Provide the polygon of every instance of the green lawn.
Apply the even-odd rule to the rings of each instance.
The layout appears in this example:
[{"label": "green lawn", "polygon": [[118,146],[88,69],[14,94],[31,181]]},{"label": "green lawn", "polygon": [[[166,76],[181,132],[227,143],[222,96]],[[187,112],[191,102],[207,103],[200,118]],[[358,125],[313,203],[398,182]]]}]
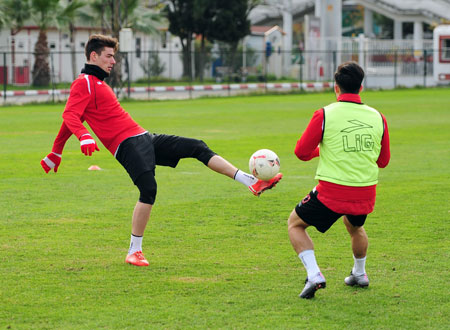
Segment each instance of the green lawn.
[{"label": "green lawn", "polygon": [[[370,243],[366,268],[371,281],[368,289],[346,287],[343,282],[353,264],[348,234],[340,221],[325,234],[308,229],[315,243],[317,260],[327,280],[327,288],[318,292],[312,301],[296,297],[303,287],[306,274],[288,240],[286,220],[295,205],[315,184],[314,176],[317,160],[301,163],[293,153],[295,144],[315,110],[335,100],[331,93],[198,99],[189,101],[123,102],[123,107],[148,131],[201,138],[215,151],[243,170],[247,170],[249,156],[257,149],[270,148],[279,154],[284,178],[276,188],[256,199],[243,185],[209,171],[204,165],[193,160],[183,160],[175,170],[161,167],[157,169],[158,196],[144,240],[144,252],[151,263],[150,267],[138,268],[123,263],[129,243],[132,210],[139,194],[125,172],[104,147],[90,159],[81,154],[78,141],[72,137],[67,144],[58,174],[45,174],[38,163],[49,151],[61,123],[62,104],[0,107],[0,220],[0,329],[144,329],[165,328],[368,329],[449,329],[449,291],[446,281],[449,277],[450,163],[450,89],[417,89],[392,91],[367,91],[362,94],[363,101],[386,114],[390,130],[392,159],[388,167],[381,170],[375,212],[369,216],[365,226]],[[92,164],[101,166],[102,171],[87,171]]]}]

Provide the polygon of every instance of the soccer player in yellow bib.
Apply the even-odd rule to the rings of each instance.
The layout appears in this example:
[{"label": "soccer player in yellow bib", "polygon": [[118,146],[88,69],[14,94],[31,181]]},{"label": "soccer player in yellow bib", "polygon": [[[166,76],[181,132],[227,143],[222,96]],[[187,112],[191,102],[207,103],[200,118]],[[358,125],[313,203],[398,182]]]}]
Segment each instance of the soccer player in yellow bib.
[{"label": "soccer player in yellow bib", "polygon": [[339,66],[335,74],[335,94],[338,101],[314,112],[313,117],[295,147],[295,154],[301,161],[308,161],[319,156],[319,162],[315,177],[319,182],[306,197],[294,208],[288,220],[288,230],[291,243],[307,271],[305,286],[299,297],[304,298],[313,298],[317,290],[326,287],[326,281],[316,261],[313,242],[306,231],[306,227],[313,226],[323,234],[341,217],[350,235],[354,260],[354,265],[349,277],[345,277],[345,285],[366,287],[370,284],[365,268],[366,255],[368,246],[368,238],[363,226],[368,214],[372,212],[375,204],[376,188],[378,181],[378,169],[386,167],[390,159],[389,135],[386,119],[380,112],[362,103],[360,96],[364,74],[363,70],[356,62],[345,62]]}]

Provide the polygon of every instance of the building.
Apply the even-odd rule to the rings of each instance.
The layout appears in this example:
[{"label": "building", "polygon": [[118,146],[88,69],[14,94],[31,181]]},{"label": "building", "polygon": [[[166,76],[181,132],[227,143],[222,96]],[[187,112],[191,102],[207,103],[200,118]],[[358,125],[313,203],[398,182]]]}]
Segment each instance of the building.
[{"label": "building", "polygon": [[[161,30],[159,35],[149,35],[139,32],[134,33],[132,42],[135,50],[127,55],[130,71],[130,79],[134,80],[146,77],[146,66],[157,57],[162,71],[161,75],[169,78],[176,79],[180,78],[182,74],[182,63],[177,53],[182,50],[179,38],[172,38],[165,30]],[[29,85],[31,81],[31,73],[34,62],[34,49],[39,33],[38,26],[26,25],[13,37],[8,29],[0,30],[0,83],[3,83],[3,70],[7,70],[7,81],[16,85]],[[84,50],[85,43],[90,35],[96,33],[103,33],[100,28],[81,26],[77,26],[74,33],[75,63],[76,72],[73,72],[70,40],[68,31],[51,28],[47,31],[47,38],[50,51],[49,64],[52,75],[53,82],[70,82],[79,74],[86,61]]]},{"label": "building", "polygon": [[[303,71],[305,80],[330,80],[335,64],[346,59],[358,60],[370,74],[391,74],[392,69],[401,72],[417,73],[417,63],[422,59],[425,63],[426,51],[432,51],[432,28],[442,22],[450,22],[450,1],[443,0],[267,0],[252,10],[249,17],[253,25],[251,35],[244,38],[243,47],[253,48],[259,56],[251,65],[244,56],[242,63],[245,70],[258,70],[262,73],[272,73],[278,77],[283,76],[299,77]],[[157,64],[158,75],[171,79],[179,79],[183,72],[180,40],[161,28],[159,35],[149,35],[137,32],[133,36],[134,51],[127,54],[130,80],[135,80],[149,77],[149,66]],[[28,24],[14,37],[8,29],[0,30],[0,83],[3,83],[5,73],[8,82],[18,85],[26,85],[30,84],[34,58],[33,54],[39,31],[38,27]],[[51,54],[49,61],[53,82],[71,82],[85,64],[84,44],[90,34],[102,32],[100,28],[85,26],[77,23],[74,35],[75,57],[73,68],[69,32],[50,28],[47,34]],[[401,68],[394,68],[392,60],[366,55],[376,51],[388,52],[395,48],[411,51],[412,55],[405,55],[409,62]],[[272,52],[267,61],[263,55],[269,40]],[[123,65],[124,77],[127,77],[126,67]],[[391,58],[395,55],[389,54],[383,58]],[[300,51],[310,55],[298,55]],[[363,32],[364,37],[358,36],[359,32]]]}]

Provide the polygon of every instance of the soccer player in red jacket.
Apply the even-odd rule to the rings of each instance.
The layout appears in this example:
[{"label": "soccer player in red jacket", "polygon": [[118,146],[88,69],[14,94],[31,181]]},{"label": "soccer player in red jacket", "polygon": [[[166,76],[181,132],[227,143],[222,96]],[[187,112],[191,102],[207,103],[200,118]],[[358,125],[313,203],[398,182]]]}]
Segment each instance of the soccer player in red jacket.
[{"label": "soccer player in red jacket", "polygon": [[288,220],[288,230],[291,243],[307,271],[307,276],[304,289],[300,294],[300,298],[312,298],[317,290],[326,286],[326,281],[316,262],[313,243],[305,229],[313,225],[319,232],[324,233],[341,217],[350,235],[354,260],[354,265],[349,277],[345,277],[345,285],[366,287],[370,284],[365,269],[366,254],[368,245],[368,238],[363,226],[367,216],[374,208],[379,168],[387,167],[390,159],[389,134],[385,117],[376,110],[362,103],[359,93],[362,89],[364,72],[360,66],[354,62],[347,62],[340,65],[335,74],[335,92],[337,101],[315,112],[310,122],[295,147],[295,154],[300,160],[307,161],[319,156],[319,162],[315,178],[319,180],[318,185],[294,208]]},{"label": "soccer player in red jacket", "polygon": [[243,172],[215,153],[201,140],[169,135],[149,133],[134,121],[131,117],[120,105],[113,91],[103,80],[108,77],[115,63],[114,55],[118,48],[118,40],[102,35],[92,35],[85,46],[86,64],[78,78],[72,83],[69,97],[62,115],[63,123],[53,145],[52,151],[41,161],[41,165],[47,174],[52,169],[57,173],[65,143],[72,134],[79,139],[82,153],[88,156],[99,150],[96,142],[82,122],[86,122],[102,143],[114,156],[126,170],[141,194],[132,214],[132,232],[129,250],[125,262],[138,266],[148,266],[149,264],[142,252],[142,238],[156,197],[157,187],[155,176],[155,165],[176,167],[181,158],[196,158],[214,171],[227,176],[247,186],[254,195],[259,196],[263,191],[273,188],[283,176],[280,174],[268,181],[259,180],[252,175]]}]

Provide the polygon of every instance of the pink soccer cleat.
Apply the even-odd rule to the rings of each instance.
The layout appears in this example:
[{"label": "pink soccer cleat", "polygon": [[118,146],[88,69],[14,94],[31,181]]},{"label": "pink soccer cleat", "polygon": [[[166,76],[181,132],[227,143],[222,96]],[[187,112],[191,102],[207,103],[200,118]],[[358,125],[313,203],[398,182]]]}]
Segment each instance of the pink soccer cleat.
[{"label": "pink soccer cleat", "polygon": [[149,266],[149,263],[144,256],[142,252],[143,251],[138,251],[132,254],[128,255],[127,256],[125,262],[136,266]]},{"label": "pink soccer cleat", "polygon": [[282,173],[278,173],[276,176],[271,179],[267,181],[259,180],[254,184],[251,186],[249,186],[249,190],[256,196],[258,196],[263,192],[266,190],[273,188],[282,178]]}]

